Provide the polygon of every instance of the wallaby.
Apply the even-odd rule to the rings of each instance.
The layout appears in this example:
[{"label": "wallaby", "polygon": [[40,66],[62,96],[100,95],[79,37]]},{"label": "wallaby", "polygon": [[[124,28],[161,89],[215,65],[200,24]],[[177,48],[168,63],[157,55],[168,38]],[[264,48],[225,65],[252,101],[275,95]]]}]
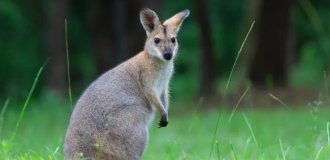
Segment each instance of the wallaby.
[{"label": "wallaby", "polygon": [[166,127],[168,123],[169,93],[168,86],[174,69],[173,62],[178,50],[178,43],[176,37],[182,23],[189,14],[189,10],[185,10],[176,14],[167,20],[162,25],[155,11],[148,9],[143,9],[140,13],[140,21],[147,34],[147,38],[144,49],[140,53],[103,74],[88,87],[78,100],[71,117],[65,138],[64,147],[64,153],[67,159],[98,159],[121,160],[137,160],[141,158],[146,147],[148,136],[148,127],[156,109],[160,112],[161,118],[159,123],[159,127]]}]

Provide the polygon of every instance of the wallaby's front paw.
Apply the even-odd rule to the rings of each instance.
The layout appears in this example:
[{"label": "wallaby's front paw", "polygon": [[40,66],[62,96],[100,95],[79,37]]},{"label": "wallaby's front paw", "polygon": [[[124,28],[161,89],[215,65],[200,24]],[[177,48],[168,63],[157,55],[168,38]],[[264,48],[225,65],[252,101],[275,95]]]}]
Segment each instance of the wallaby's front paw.
[{"label": "wallaby's front paw", "polygon": [[168,122],[169,121],[166,121],[160,120],[158,128],[165,127],[167,126]]},{"label": "wallaby's front paw", "polygon": [[159,123],[159,127],[157,128],[166,127],[168,123],[167,115],[162,115]]}]

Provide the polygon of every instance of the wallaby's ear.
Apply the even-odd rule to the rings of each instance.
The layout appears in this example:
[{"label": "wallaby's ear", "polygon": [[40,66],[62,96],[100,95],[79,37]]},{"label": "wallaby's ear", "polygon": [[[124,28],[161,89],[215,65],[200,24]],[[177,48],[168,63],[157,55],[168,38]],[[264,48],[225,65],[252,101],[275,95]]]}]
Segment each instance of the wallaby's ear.
[{"label": "wallaby's ear", "polygon": [[176,14],[170,18],[166,20],[163,24],[163,25],[168,27],[170,28],[176,33],[178,32],[181,26],[181,25],[185,18],[187,18],[189,16],[190,12],[188,9],[186,9]]},{"label": "wallaby's ear", "polygon": [[140,20],[142,24],[144,29],[146,30],[148,36],[150,32],[151,32],[160,25],[160,22],[158,17],[156,13],[150,9],[147,8],[140,11]]}]

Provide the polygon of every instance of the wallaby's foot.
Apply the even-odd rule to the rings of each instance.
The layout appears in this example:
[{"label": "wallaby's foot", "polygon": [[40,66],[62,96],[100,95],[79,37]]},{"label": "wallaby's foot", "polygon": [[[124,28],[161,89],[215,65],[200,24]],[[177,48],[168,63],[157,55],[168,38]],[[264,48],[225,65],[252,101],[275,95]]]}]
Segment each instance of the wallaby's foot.
[{"label": "wallaby's foot", "polygon": [[168,123],[168,121],[167,114],[162,114],[161,117],[159,124],[159,127],[157,128],[166,127]]}]

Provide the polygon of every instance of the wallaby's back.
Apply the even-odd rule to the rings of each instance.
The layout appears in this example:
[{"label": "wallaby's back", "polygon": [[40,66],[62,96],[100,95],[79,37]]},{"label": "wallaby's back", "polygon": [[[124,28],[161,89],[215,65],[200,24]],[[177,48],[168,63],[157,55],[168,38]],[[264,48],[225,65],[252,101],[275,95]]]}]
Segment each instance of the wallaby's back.
[{"label": "wallaby's back", "polygon": [[71,159],[89,158],[94,159],[127,159],[136,156],[134,159],[139,159],[143,152],[146,143],[144,140],[147,136],[147,130],[148,122],[151,117],[152,110],[146,101],[140,89],[138,80],[139,76],[138,66],[128,61],[105,73],[89,86],[87,90],[83,94],[78,101],[72,114],[65,140],[64,151],[67,157]]}]

